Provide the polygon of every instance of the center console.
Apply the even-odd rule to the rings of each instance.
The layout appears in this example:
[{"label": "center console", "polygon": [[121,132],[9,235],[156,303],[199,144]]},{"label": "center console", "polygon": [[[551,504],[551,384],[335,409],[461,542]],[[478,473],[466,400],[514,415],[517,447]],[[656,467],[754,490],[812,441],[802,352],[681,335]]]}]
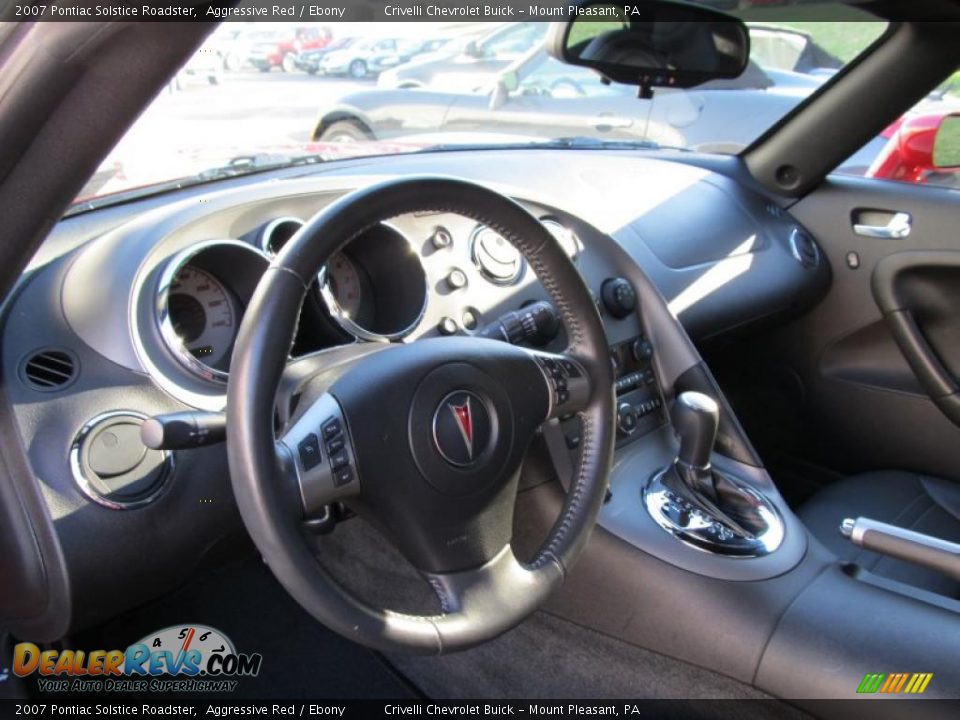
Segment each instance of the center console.
[{"label": "center console", "polygon": [[[617,434],[608,497],[599,517],[599,525],[635,547],[676,566],[709,577],[734,580],[758,580],[782,574],[800,562],[806,550],[807,535],[762,467],[743,461],[742,454],[726,452],[732,415],[719,404],[719,391],[711,382],[690,388],[679,382],[670,387],[661,380],[660,350],[647,330],[624,335],[616,315],[607,320],[610,333],[618,336],[608,349],[614,372]],[[567,488],[577,459],[581,438],[578,418],[572,416],[559,419],[545,434],[556,471]]]}]

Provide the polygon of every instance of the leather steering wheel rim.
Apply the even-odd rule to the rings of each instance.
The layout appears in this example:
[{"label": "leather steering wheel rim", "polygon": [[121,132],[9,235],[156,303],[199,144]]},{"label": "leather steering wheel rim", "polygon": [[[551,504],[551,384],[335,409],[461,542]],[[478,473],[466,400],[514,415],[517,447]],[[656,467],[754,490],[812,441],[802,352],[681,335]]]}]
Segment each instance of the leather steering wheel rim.
[{"label": "leather steering wheel rim", "polygon": [[[604,331],[594,300],[574,266],[550,233],[519,204],[483,186],[444,177],[414,177],[380,183],[349,193],[320,211],[291,239],[263,276],[245,313],[233,353],[228,386],[228,452],[232,486],[243,521],[263,557],[281,584],[304,608],[327,627],[359,643],[378,650],[432,654],[469,648],[495,637],[519,623],[541,605],[560,583],[584,548],[604,500],[614,441],[614,400],[611,369]],[[567,354],[586,375],[584,400],[577,409],[582,435],[580,456],[560,515],[532,563],[518,563],[508,542],[479,566],[424,574],[441,599],[442,613],[429,616],[403,614],[365,604],[340,585],[317,560],[302,535],[303,509],[296,483],[277,448],[273,422],[277,391],[287,360],[303,298],[327,259],[365,230],[382,221],[405,214],[430,211],[458,213],[493,228],[521,252],[548,293],[566,329],[569,342]],[[430,342],[453,357],[475,351],[507,353],[509,362],[525,362],[518,354],[522,350],[495,341],[461,338],[439,338],[413,343]],[[361,495],[366,487],[363,474],[375,466],[358,454]]]}]

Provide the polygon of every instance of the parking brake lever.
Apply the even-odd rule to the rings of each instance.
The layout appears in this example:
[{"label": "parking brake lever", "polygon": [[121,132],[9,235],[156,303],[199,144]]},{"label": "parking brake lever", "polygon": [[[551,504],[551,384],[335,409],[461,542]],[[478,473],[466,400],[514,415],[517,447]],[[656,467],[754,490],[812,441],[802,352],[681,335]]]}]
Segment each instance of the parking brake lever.
[{"label": "parking brake lever", "polygon": [[955,579],[960,580],[960,544],[955,543],[864,517],[844,519],[840,527],[840,533],[856,545],[870,551],[888,555],[908,562],[927,567]]}]

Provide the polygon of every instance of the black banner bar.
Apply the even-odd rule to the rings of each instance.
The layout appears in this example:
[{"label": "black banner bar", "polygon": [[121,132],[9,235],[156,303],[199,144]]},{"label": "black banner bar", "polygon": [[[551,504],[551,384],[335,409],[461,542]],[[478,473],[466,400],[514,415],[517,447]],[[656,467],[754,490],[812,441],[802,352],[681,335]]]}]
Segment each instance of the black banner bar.
[{"label": "black banner bar", "polygon": [[816,717],[867,718],[910,717],[911,703],[921,703],[925,716],[958,716],[960,700],[902,699],[805,700],[786,703],[774,700],[519,700],[497,701],[367,700],[285,700],[215,701],[188,699],[123,701],[107,696],[73,700],[44,697],[29,701],[0,700],[0,719],[100,717],[285,718],[305,718],[309,720],[332,718],[465,718],[475,717],[586,718],[614,717],[638,720],[656,719],[669,720],[702,720],[745,718],[803,718],[807,712]]},{"label": "black banner bar", "polygon": [[[578,12],[579,0],[247,0],[2,0],[0,18],[6,21],[44,22],[86,21],[215,22],[223,21],[246,22],[336,23],[341,22],[480,22],[565,20]],[[739,2],[728,0],[700,0],[700,4],[735,13],[752,20],[807,21],[825,21],[864,20],[864,14],[851,2],[852,7],[836,2],[798,2],[772,3],[762,0]],[[901,14],[900,20],[955,20],[955,17],[915,17],[917,10],[910,2],[895,10]],[[643,1],[609,3],[628,12],[634,7],[642,7]]]}]

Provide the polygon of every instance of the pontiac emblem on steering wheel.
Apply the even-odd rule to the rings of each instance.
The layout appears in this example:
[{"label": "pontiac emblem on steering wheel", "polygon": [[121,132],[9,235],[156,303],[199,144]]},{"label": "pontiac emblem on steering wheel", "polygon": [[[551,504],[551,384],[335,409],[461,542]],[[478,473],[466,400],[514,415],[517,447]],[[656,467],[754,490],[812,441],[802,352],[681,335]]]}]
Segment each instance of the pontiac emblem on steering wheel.
[{"label": "pontiac emblem on steering wheel", "polygon": [[461,390],[449,394],[439,404],[433,418],[433,432],[435,444],[441,456],[451,464],[462,467],[472,464],[483,451],[488,443],[491,433],[491,422],[484,402],[474,393]]},{"label": "pontiac emblem on steering wheel", "polygon": [[468,460],[473,460],[473,430],[471,406],[471,400],[468,395],[464,404],[460,405],[448,404],[448,407],[453,414],[462,436],[467,449]]}]

